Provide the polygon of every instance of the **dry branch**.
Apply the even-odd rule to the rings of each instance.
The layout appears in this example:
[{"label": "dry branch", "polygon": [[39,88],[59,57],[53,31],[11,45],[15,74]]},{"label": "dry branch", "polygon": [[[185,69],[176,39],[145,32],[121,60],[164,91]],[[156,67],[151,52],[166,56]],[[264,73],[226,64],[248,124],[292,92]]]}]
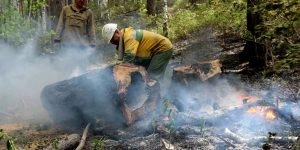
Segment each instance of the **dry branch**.
[{"label": "dry branch", "polygon": [[231,131],[227,128],[226,127],[224,134],[222,135],[238,143],[253,143],[269,141],[269,142],[282,143],[294,143],[298,138],[299,137],[291,136],[274,136],[270,137],[266,136],[254,136],[250,138],[244,138]]},{"label": "dry branch", "polygon": [[216,136],[230,146],[234,148],[237,147],[235,145],[225,139],[220,135],[216,135]]},{"label": "dry branch", "polygon": [[247,140],[240,136],[234,133],[227,128],[225,128],[224,135],[225,136],[233,140],[238,143],[245,143]]},{"label": "dry branch", "polygon": [[1,114],[8,117],[14,118],[15,116],[6,112],[2,111],[0,111],[0,115]]},{"label": "dry branch", "polygon": [[90,125],[90,123],[88,123],[84,130],[82,137],[80,141],[80,143],[76,149],[77,150],[82,150],[84,146],[86,141],[87,135]]}]

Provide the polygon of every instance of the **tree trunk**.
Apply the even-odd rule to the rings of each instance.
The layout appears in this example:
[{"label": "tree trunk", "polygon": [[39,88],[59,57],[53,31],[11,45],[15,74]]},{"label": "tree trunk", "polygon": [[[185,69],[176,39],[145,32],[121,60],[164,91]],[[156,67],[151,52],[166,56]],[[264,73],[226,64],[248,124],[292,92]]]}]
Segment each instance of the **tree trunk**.
[{"label": "tree trunk", "polygon": [[250,41],[250,40],[247,41],[244,49],[244,53],[242,54],[240,58],[243,60],[248,60],[249,62],[249,67],[258,69],[266,66],[266,60],[265,56],[266,52],[265,45],[261,44],[262,43],[257,43],[256,39],[260,36],[261,33],[256,31],[256,26],[262,23],[261,14],[260,16],[259,12],[254,12],[253,10],[255,6],[260,4],[260,0],[247,0],[247,30],[252,34],[253,40]]},{"label": "tree trunk", "polygon": [[147,10],[147,14],[150,15],[155,15],[155,12],[156,8],[155,10],[156,6],[156,0],[147,0],[146,8]]},{"label": "tree trunk", "polygon": [[164,0],[164,18],[163,29],[163,33],[165,37],[168,37],[169,32],[168,25],[168,0]]},{"label": "tree trunk", "polygon": [[41,8],[40,13],[41,11],[41,18],[40,16],[41,22],[40,20],[41,25],[41,29],[43,33],[45,33],[47,29],[47,18],[46,14],[47,16],[46,10],[47,12],[46,7],[46,2]]},{"label": "tree trunk", "polygon": [[102,0],[100,3],[98,0],[98,4],[100,8],[100,12],[101,10],[100,15],[101,19],[105,19],[109,20],[109,15],[108,2],[110,1],[106,0]]}]

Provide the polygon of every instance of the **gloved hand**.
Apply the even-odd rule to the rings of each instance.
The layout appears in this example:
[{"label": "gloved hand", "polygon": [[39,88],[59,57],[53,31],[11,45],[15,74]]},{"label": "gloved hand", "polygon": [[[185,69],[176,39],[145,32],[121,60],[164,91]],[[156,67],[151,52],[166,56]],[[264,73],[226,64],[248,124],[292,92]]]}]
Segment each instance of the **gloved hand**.
[{"label": "gloved hand", "polygon": [[53,49],[54,53],[58,53],[60,50],[61,49],[61,45],[60,40],[54,40]]},{"label": "gloved hand", "polygon": [[119,59],[115,60],[115,65],[118,65],[124,63],[122,60],[117,60]]}]

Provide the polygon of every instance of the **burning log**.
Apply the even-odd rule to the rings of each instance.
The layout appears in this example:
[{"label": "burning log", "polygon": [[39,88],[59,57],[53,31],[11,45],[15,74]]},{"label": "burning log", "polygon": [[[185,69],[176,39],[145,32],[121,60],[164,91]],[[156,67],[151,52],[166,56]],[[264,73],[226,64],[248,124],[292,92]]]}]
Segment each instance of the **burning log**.
[{"label": "burning log", "polygon": [[128,124],[128,125],[139,119],[147,113],[155,109],[157,100],[160,99],[160,91],[158,82],[155,81],[148,78],[147,73],[144,68],[132,65],[115,65],[89,72],[80,76],[48,85],[44,88],[41,94],[41,98],[44,108],[47,110],[50,117],[56,123],[61,126],[62,129],[71,130],[80,128],[90,122],[92,127],[95,125],[97,120],[105,120],[105,124],[115,127],[123,127],[124,123]]}]

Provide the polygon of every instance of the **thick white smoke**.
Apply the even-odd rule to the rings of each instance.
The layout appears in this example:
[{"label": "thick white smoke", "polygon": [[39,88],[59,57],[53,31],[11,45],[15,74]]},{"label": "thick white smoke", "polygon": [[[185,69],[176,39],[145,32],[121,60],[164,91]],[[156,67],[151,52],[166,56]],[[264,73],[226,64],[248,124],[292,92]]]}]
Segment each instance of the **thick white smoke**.
[{"label": "thick white smoke", "polygon": [[47,119],[47,114],[41,104],[40,97],[40,93],[44,86],[82,74],[90,63],[91,56],[95,58],[101,58],[100,54],[96,57],[95,50],[91,49],[84,51],[75,51],[69,50],[58,55],[46,55],[42,56],[37,53],[36,42],[32,40],[29,41],[23,46],[17,49],[5,44],[4,42],[0,43],[0,118],[0,122],[30,120]]}]

